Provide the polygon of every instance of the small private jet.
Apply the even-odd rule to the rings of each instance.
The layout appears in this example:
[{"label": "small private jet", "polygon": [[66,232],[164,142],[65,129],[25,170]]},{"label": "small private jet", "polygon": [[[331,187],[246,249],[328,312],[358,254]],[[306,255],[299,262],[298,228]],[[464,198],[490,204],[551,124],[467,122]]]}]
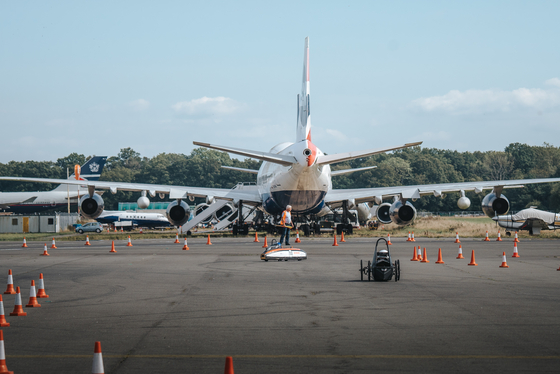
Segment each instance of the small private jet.
[{"label": "small private jet", "polygon": [[541,230],[553,230],[560,229],[560,214],[539,210],[532,207],[520,211],[514,214],[502,215],[491,218],[497,222],[500,227],[506,228],[506,230],[513,230],[517,231],[524,230],[528,230],[531,235],[539,235]]}]

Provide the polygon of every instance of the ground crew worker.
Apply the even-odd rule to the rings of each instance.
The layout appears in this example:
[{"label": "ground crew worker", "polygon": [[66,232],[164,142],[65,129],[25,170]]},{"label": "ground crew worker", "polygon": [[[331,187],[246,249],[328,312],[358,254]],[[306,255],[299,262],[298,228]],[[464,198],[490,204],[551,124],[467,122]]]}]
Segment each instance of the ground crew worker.
[{"label": "ground crew worker", "polygon": [[284,239],[285,237],[286,239],[285,245],[290,245],[289,240],[290,230],[292,226],[291,212],[292,208],[291,205],[287,205],[285,210],[282,214],[282,218],[280,223],[283,228],[282,234],[280,240],[280,244],[282,244]]}]

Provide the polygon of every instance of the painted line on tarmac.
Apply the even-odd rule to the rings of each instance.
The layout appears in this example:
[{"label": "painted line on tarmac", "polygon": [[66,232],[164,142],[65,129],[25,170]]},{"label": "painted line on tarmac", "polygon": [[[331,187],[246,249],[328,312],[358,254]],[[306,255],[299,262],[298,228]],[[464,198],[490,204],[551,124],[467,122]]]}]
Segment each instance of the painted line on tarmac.
[{"label": "painted line on tarmac", "polygon": [[[544,360],[560,360],[560,355],[548,356],[524,356],[502,355],[231,355],[231,357],[236,358],[269,359],[287,359],[292,358],[315,359],[499,359]],[[195,359],[222,358],[230,355],[226,354],[218,355],[169,355],[165,354],[157,355],[118,355],[104,354],[103,357],[108,358],[117,358],[121,359],[128,358],[153,358],[157,359],[162,358],[188,358]],[[93,355],[6,355],[7,358],[39,358],[43,359],[54,358],[84,358],[91,359]]]}]

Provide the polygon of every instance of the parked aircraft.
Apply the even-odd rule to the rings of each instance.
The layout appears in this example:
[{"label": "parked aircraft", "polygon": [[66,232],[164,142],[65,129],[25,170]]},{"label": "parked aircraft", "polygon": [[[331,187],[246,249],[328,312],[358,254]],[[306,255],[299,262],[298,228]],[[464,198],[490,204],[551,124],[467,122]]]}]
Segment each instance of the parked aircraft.
[{"label": "parked aircraft", "polygon": [[[87,187],[76,185],[61,184],[51,191],[25,192],[0,192],[0,210],[23,214],[34,213],[55,208],[66,208],[68,203],[68,197],[69,195],[71,204],[76,205],[78,201],[78,195],[82,196],[88,193]],[[95,156],[86,162],[83,166],[79,167],[80,172],[79,181],[98,181],[107,158],[106,156]],[[68,178],[75,181],[75,173]]]},{"label": "parked aircraft", "polygon": [[560,229],[560,214],[548,212],[532,208],[522,210],[515,214],[494,216],[492,219],[497,222],[499,226],[511,230],[519,231],[522,230],[528,230],[531,235],[539,235],[541,230],[553,230]]},{"label": "parked aircraft", "polygon": [[111,224],[115,222],[131,221],[133,226],[144,227],[167,227],[171,225],[168,219],[161,213],[150,213],[130,211],[111,211],[105,210],[95,220],[100,223]]},{"label": "parked aircraft", "polygon": [[[184,200],[205,197],[208,204],[220,200],[228,200],[238,207],[244,205],[256,207],[272,215],[279,215],[289,203],[292,207],[292,214],[305,221],[315,215],[323,215],[331,209],[343,208],[343,222],[347,222],[348,211],[362,203],[381,204],[377,210],[377,219],[383,223],[393,222],[399,225],[409,225],[416,217],[416,210],[411,202],[426,195],[441,197],[450,192],[461,192],[457,203],[460,209],[467,209],[471,202],[465,195],[466,191],[481,192],[491,190],[482,200],[482,209],[490,217],[506,214],[511,205],[503,193],[504,189],[521,187],[525,184],[559,182],[560,178],[488,181],[351,189],[332,189],[332,177],[368,169],[372,167],[331,171],[330,165],[337,163],[419,145],[423,142],[416,142],[381,148],[326,155],[313,143],[311,138],[309,40],[305,38],[302,91],[297,98],[297,114],[296,139],[294,143],[282,143],[275,146],[268,152],[256,151],[197,142],[193,144],[264,161],[259,170],[235,168],[235,170],[257,173],[257,185],[240,184],[231,190],[217,188],[96,181],[87,181],[89,193],[80,199],[82,215],[94,219],[102,213],[104,205],[103,198],[94,191],[107,189],[116,194],[117,190],[134,191],[143,191],[138,203],[144,205],[149,202],[148,196],[159,194],[162,199],[166,195],[175,201],[169,205],[166,212],[169,220],[174,226],[181,226],[189,220],[190,210]],[[79,182],[54,179],[11,177],[0,177],[0,180],[14,180],[34,182],[79,184]],[[338,231],[352,229],[350,222],[337,226]],[[243,223],[242,209],[239,209],[239,224]]]}]

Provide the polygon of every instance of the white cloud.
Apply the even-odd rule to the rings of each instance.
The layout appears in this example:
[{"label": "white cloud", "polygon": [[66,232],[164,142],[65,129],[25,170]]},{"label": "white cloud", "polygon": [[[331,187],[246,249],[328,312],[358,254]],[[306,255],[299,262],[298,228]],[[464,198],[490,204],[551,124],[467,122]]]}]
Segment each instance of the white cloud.
[{"label": "white cloud", "polygon": [[556,77],[554,78],[549,79],[544,83],[551,86],[560,87],[560,79]]},{"label": "white cloud", "polygon": [[231,114],[237,112],[243,105],[230,98],[224,97],[217,97],[213,98],[205,97],[177,103],[171,106],[176,112],[191,115],[200,116],[223,115]]},{"label": "white cloud", "polygon": [[136,99],[138,100],[134,100],[128,103],[129,107],[130,107],[135,111],[143,111],[149,109],[150,105],[150,102],[144,99]]},{"label": "white cloud", "polygon": [[[462,92],[457,90],[453,90],[444,95],[417,99],[412,101],[412,106],[419,108],[427,112],[447,112],[455,114],[462,114],[500,111],[505,112],[517,109],[525,108],[529,108],[541,110],[560,106],[560,91],[554,88],[549,89],[527,88],[521,88],[510,91],[496,90],[467,90]],[[560,80],[557,78],[552,78],[545,82],[550,85],[560,85]]]}]

